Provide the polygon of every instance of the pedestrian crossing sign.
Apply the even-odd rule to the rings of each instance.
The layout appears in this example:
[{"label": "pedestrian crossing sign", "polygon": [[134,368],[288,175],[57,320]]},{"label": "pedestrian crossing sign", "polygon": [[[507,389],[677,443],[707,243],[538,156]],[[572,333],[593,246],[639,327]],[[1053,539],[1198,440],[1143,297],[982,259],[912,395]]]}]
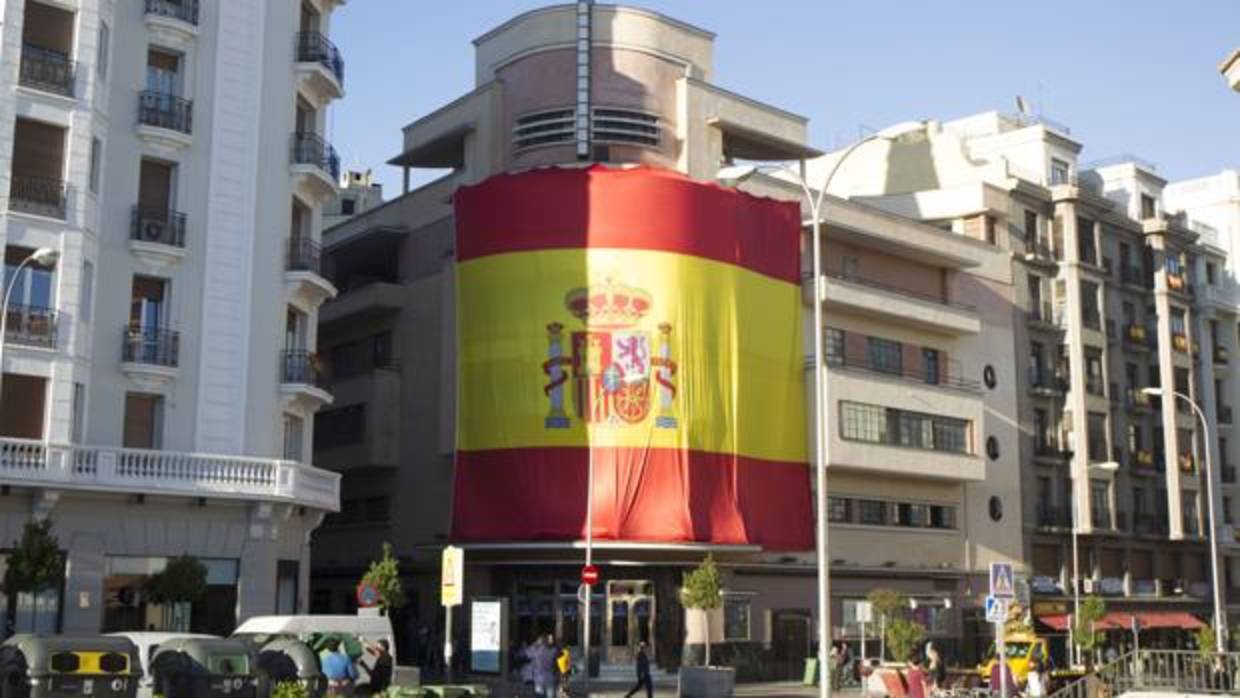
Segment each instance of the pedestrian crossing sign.
[{"label": "pedestrian crossing sign", "polygon": [[992,562],[990,568],[990,595],[997,598],[1010,599],[1015,597],[1015,578],[1012,564],[1004,562]]},{"label": "pedestrian crossing sign", "polygon": [[1006,623],[1008,611],[1006,599],[989,596],[986,599],[985,610],[987,622],[998,624]]}]

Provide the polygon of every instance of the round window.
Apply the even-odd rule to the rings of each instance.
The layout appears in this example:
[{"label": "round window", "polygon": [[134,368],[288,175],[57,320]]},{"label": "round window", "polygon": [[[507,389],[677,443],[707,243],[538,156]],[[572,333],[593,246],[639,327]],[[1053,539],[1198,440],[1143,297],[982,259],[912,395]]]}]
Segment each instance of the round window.
[{"label": "round window", "polygon": [[991,364],[984,367],[983,376],[984,382],[988,389],[994,389],[997,385],[997,379],[995,369]]},{"label": "round window", "polygon": [[992,461],[998,459],[1000,455],[999,443],[996,437],[991,436],[987,438],[986,445],[986,451],[988,456]]},{"label": "round window", "polygon": [[1003,511],[1002,500],[997,496],[992,496],[989,501],[989,514],[991,519],[997,522],[1001,520],[1003,516]]}]

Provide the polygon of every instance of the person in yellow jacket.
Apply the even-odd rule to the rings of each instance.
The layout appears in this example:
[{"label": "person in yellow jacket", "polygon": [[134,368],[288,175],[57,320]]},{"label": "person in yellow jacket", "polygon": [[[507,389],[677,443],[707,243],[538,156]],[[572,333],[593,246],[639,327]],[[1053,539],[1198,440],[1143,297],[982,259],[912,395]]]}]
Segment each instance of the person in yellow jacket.
[{"label": "person in yellow jacket", "polygon": [[559,676],[559,682],[560,692],[562,696],[569,696],[569,679],[572,673],[573,668],[572,663],[572,656],[567,646],[562,647],[556,659],[556,665]]}]

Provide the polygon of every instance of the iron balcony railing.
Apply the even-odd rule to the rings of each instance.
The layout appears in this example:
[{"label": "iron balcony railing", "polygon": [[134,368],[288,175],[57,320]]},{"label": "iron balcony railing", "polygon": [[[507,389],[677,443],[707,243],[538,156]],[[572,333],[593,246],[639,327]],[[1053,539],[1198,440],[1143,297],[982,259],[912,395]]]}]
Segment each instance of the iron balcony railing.
[{"label": "iron balcony railing", "polygon": [[296,33],[296,61],[306,63],[320,63],[331,72],[342,86],[344,79],[344,61],[338,48],[320,32],[310,31]]},{"label": "iron balcony railing", "polygon": [[139,122],[143,124],[176,131],[187,134],[192,133],[193,102],[175,95],[153,91],[142,91],[139,96]]},{"label": "iron balcony railing", "polygon": [[943,370],[914,370],[876,365],[867,358],[862,358],[834,355],[828,355],[825,362],[828,367],[862,372],[895,378],[912,383],[952,388],[971,391],[980,391],[981,387],[980,382],[945,374]]},{"label": "iron balcony railing", "polygon": [[199,5],[198,0],[145,0],[146,14],[161,16],[179,20],[194,25],[198,25]]},{"label": "iron balcony railing", "polygon": [[5,338],[8,342],[30,346],[48,348],[55,348],[57,344],[57,311],[45,307],[9,304],[5,328]]},{"label": "iron balcony railing", "polygon": [[[950,307],[970,312],[976,312],[976,306],[946,300],[940,296],[916,291],[903,288],[853,274],[847,274],[837,271],[824,271],[824,276],[830,278],[871,288],[902,296],[943,306]],[[812,273],[808,280],[812,282]]]},{"label": "iron balcony railing", "polygon": [[19,82],[22,86],[70,97],[74,96],[76,64],[63,53],[25,43],[22,48],[20,60]]},{"label": "iron balcony railing", "polygon": [[1165,516],[1161,517],[1153,514],[1138,513],[1133,516],[1133,532],[1142,535],[1165,535],[1169,532]]},{"label": "iron balcony railing", "polygon": [[9,206],[11,210],[59,219],[66,218],[67,198],[67,183],[62,180],[13,172],[11,176]]},{"label": "iron balcony railing", "polygon": [[122,360],[127,363],[147,364],[174,368],[178,366],[179,354],[179,332],[158,327],[147,327],[132,325],[127,325],[123,330]]},{"label": "iron balcony railing", "polygon": [[287,271],[308,271],[317,274],[321,274],[321,247],[319,243],[307,237],[299,237],[289,238],[286,266]]},{"label": "iron balcony railing", "polygon": [[1086,390],[1089,394],[1105,398],[1106,392],[1105,382],[1101,376],[1091,375],[1086,375]]},{"label": "iron balcony railing", "polygon": [[324,383],[325,373],[319,357],[316,353],[305,350],[286,350],[282,351],[280,355],[281,369],[281,382],[288,384],[304,384],[322,387]]},{"label": "iron balcony railing", "polygon": [[1068,460],[1073,456],[1072,452],[1063,448],[1050,440],[1035,443],[1034,452],[1036,457],[1060,460]]},{"label": "iron balcony railing", "polygon": [[1030,366],[1030,388],[1034,390],[1056,392],[1066,392],[1069,386],[1069,381],[1068,377],[1061,374],[1042,369],[1036,366]]},{"label": "iron balcony railing", "polygon": [[1063,507],[1039,506],[1037,510],[1037,525],[1042,528],[1071,528],[1071,510]]},{"label": "iron balcony railing", "polygon": [[186,214],[175,211],[157,208],[139,206],[133,208],[131,218],[131,240],[143,242],[156,243],[182,248],[185,246]]},{"label": "iron balcony railing", "polygon": [[330,176],[333,181],[339,181],[340,161],[335,149],[320,136],[312,132],[297,132],[293,134],[291,159],[293,164],[305,164],[317,167]]}]

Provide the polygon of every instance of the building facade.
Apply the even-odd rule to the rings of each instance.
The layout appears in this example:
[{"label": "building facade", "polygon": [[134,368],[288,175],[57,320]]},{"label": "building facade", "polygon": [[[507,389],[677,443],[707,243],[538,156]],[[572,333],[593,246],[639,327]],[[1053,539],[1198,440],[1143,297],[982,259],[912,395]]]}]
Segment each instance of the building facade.
[{"label": "building facade", "polygon": [[[439,551],[451,538],[456,389],[453,191],[499,173],[583,163],[656,166],[712,182],[722,164],[738,160],[782,162],[810,158],[804,118],[720,88],[713,81],[713,34],[664,16],[623,6],[553,6],[521,15],[476,39],[475,89],[405,127],[401,154],[391,162],[406,169],[405,193],[328,231],[324,249],[339,296],[322,308],[320,342],[331,369],[335,403],[318,415],[315,437],[317,462],[342,474],[342,509],[316,533],[313,611],[342,612],[352,607],[356,581],[384,539],[396,544],[413,600],[397,624],[406,638],[422,627],[434,638],[442,627],[437,595]],[[877,586],[893,586],[909,594],[934,638],[976,655],[985,629],[979,615],[989,561],[1019,559],[1022,553],[1017,398],[1012,271],[1006,251],[862,204],[831,198],[825,216],[830,417],[832,620],[837,636],[857,638],[856,603]],[[798,673],[811,647],[815,609],[815,558],[809,551],[767,551],[753,547],[608,542],[595,552],[604,574],[593,605],[592,642],[607,663],[624,663],[639,640],[651,640],[658,665],[672,668],[701,647],[702,629],[686,619],[675,598],[682,572],[712,551],[726,574],[727,595],[711,634],[739,657],[760,658],[768,671]],[[510,635],[518,643],[548,631],[575,645],[582,639],[576,589],[583,542],[504,541],[465,544],[467,593],[508,595],[513,601]],[[742,186],[751,193],[799,202],[801,189],[775,177],[756,177]],[[451,167],[446,176],[410,191],[408,170]],[[807,336],[813,311],[809,293],[805,297]]]},{"label": "building facade", "polygon": [[[1205,477],[1214,476],[1215,508],[1232,507],[1229,483],[1219,481],[1232,461],[1230,357],[1238,340],[1225,301],[1227,251],[1182,215],[1165,211],[1164,181],[1153,166],[1131,155],[1081,166],[1076,159],[1082,148],[1066,127],[1044,119],[989,113],[944,123],[930,122],[920,143],[883,146],[842,166],[835,192],[987,242],[1011,254],[1020,320],[1015,333],[1019,359],[1022,492],[1025,500],[1026,560],[1035,616],[1044,630],[1063,632],[1075,607],[1074,580],[1080,580],[1080,594],[1102,595],[1114,613],[1139,613],[1147,629],[1165,632],[1146,640],[1183,643],[1189,630],[1211,616],[1210,552],[1207,542],[1209,502]],[[1142,389],[1151,386],[1176,389],[1201,404],[1208,421],[1208,439],[1186,401],[1148,396]],[[1223,567],[1234,564],[1235,549],[1227,545]],[[1206,474],[1205,448],[1219,467]],[[829,166],[838,155],[828,155],[819,166]]]},{"label": "building facade", "polygon": [[341,174],[338,194],[325,204],[323,216],[323,230],[329,229],[350,218],[377,206],[383,202],[382,184],[376,181],[370,169],[364,171],[349,169]]},{"label": "building facade", "polygon": [[[3,4],[3,70],[0,74],[0,234],[5,244],[8,297],[0,406],[0,539],[6,548],[29,519],[50,519],[69,565],[65,585],[46,599],[22,600],[10,627],[95,631],[170,626],[227,632],[236,621],[255,614],[306,608],[310,533],[337,504],[338,477],[309,462],[314,412],[331,397],[317,382],[317,307],[336,292],[318,270],[322,203],[336,192],[340,163],[322,136],[327,106],[342,95],[343,61],[326,36],[336,0],[292,2],[166,0],[41,2],[20,0]],[[182,553],[206,562],[212,592],[193,610],[156,608],[141,597],[142,580]],[[31,260],[33,252],[47,248],[59,255],[53,265]]]}]

